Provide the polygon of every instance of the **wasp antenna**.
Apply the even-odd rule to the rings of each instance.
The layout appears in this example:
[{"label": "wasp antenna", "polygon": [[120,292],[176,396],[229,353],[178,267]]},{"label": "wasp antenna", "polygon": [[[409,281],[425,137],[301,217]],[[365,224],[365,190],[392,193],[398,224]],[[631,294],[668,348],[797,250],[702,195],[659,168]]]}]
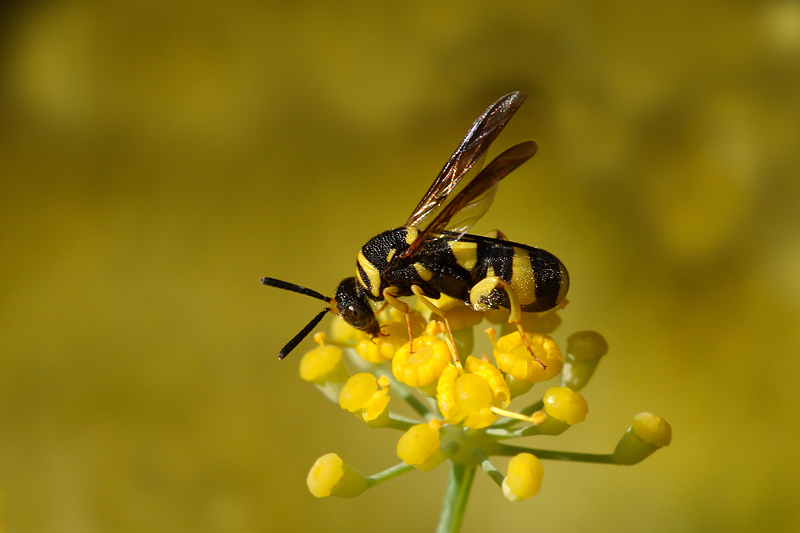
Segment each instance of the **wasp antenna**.
[{"label": "wasp antenna", "polygon": [[261,283],[268,286],[271,286],[289,291],[307,295],[326,302],[331,302],[332,298],[323,295],[315,291],[295,284],[272,278],[265,277],[261,279]]},{"label": "wasp antenna", "polygon": [[330,308],[325,308],[308,323],[302,330],[281,349],[278,356],[279,360],[283,360],[317,325],[322,319],[326,313],[330,311]]}]

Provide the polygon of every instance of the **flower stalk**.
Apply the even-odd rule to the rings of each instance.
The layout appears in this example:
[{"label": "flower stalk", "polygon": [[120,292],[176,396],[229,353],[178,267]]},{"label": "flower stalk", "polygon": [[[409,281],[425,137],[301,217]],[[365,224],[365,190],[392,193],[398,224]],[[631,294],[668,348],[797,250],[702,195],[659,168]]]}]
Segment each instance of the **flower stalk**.
[{"label": "flower stalk", "polygon": [[475,464],[452,461],[438,526],[436,530],[437,533],[456,533],[460,530],[471,488],[477,468]]}]

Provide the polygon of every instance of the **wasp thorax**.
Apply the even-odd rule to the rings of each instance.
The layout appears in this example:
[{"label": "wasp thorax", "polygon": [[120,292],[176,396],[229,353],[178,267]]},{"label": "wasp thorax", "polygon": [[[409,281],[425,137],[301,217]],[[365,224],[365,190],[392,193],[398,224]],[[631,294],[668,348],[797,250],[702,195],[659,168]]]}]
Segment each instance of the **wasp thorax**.
[{"label": "wasp thorax", "polygon": [[343,280],[336,289],[335,299],[339,315],[350,325],[355,328],[366,332],[374,336],[379,334],[380,330],[380,326],[370,305],[362,291],[360,289],[354,277],[350,277]]}]

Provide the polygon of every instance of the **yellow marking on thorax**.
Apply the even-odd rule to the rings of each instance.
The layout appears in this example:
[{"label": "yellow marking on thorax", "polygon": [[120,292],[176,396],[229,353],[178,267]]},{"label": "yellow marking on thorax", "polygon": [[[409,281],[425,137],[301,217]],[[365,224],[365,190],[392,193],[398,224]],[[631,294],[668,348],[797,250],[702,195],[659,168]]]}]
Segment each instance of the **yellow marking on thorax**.
[{"label": "yellow marking on thorax", "polygon": [[367,287],[366,281],[362,278],[360,269],[356,268],[356,278],[360,286],[366,289]]},{"label": "yellow marking on thorax", "polygon": [[462,242],[458,241],[449,243],[452,253],[453,253],[458,264],[463,268],[470,271],[476,266],[477,260],[477,243],[469,242]]},{"label": "yellow marking on thorax", "polygon": [[515,247],[512,263],[512,274],[510,283],[516,294],[519,300],[520,305],[524,306],[534,303],[536,299],[536,290],[535,277],[532,266],[529,251]]},{"label": "yellow marking on thorax", "polygon": [[408,245],[411,245],[417,238],[419,234],[419,232],[417,228],[413,227],[407,227],[406,230],[406,241]]},{"label": "yellow marking on thorax", "polygon": [[414,263],[414,267],[418,274],[426,282],[433,278],[433,273],[429,270],[419,263]]},{"label": "yellow marking on thorax", "polygon": [[358,278],[361,282],[364,288],[370,290],[371,294],[376,298],[380,296],[380,274],[376,267],[364,256],[363,252],[359,251],[357,258],[358,263],[366,274],[368,278],[369,286],[368,288],[367,285],[361,277],[357,269]]},{"label": "yellow marking on thorax", "polygon": [[390,263],[392,259],[396,253],[396,251],[395,249],[391,249],[388,253],[386,259],[387,263]]}]

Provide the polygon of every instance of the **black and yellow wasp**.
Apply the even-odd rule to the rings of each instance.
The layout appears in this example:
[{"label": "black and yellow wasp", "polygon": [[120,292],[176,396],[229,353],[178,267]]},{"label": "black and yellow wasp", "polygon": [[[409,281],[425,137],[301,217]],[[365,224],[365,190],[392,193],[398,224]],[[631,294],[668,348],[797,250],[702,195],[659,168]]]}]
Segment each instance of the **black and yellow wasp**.
[{"label": "black and yellow wasp", "polygon": [[[468,229],[487,211],[495,195],[499,181],[534,155],[539,147],[534,141],[526,141],[508,148],[481,170],[487,150],[526,98],[524,93],[514,92],[499,99],[477,118],[465,137],[403,226],[383,232],[366,243],[357,256],[356,276],[343,279],[332,298],[303,287],[272,278],[262,278],[264,284],[311,296],[327,302],[327,306],[280,351],[279,359],[285,358],[328,312],[338,315],[353,327],[375,336],[382,335],[374,312],[387,303],[409,314],[409,308],[399,297],[416,295],[438,315],[447,316],[429,300],[439,298],[443,294],[459,300],[479,311],[502,308],[510,309],[509,323],[519,326],[520,312],[538,312],[552,309],[564,299],[569,283],[567,270],[555,256],[544,250],[508,241],[497,231],[493,237],[467,234]],[[466,184],[455,194],[454,189],[462,180]],[[475,176],[468,180],[462,179],[469,174]]]}]

